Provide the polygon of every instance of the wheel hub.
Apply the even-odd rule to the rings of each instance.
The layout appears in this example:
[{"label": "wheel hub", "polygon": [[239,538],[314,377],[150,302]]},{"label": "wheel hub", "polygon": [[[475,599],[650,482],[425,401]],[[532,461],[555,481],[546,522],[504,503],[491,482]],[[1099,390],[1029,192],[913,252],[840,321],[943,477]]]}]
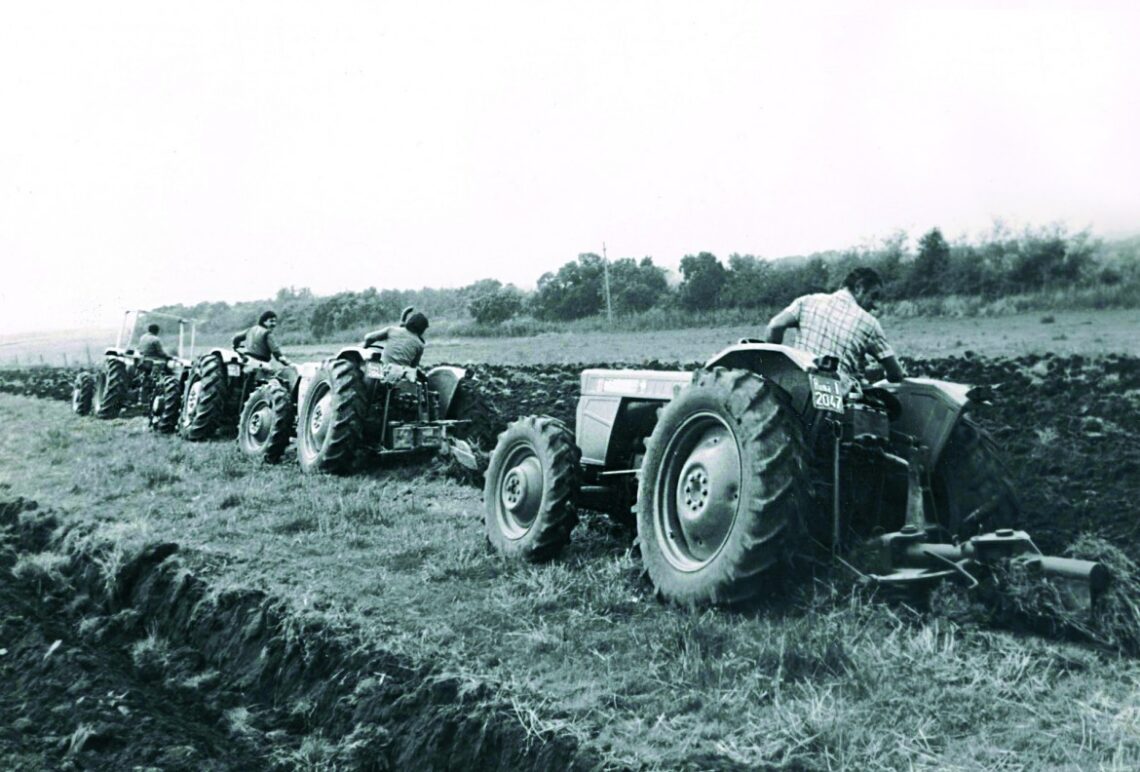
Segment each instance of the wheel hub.
[{"label": "wheel hub", "polygon": [[262,405],[252,413],[247,430],[247,432],[251,439],[258,443],[264,442],[268,435],[271,424],[271,418],[269,409],[267,405]]},{"label": "wheel hub", "polygon": [[186,406],[187,408],[187,415],[192,417],[195,414],[202,387],[201,381],[197,379],[191,386],[188,393]]},{"label": "wheel hub", "polygon": [[328,425],[327,419],[331,406],[331,394],[324,394],[314,405],[310,417],[310,433],[318,447],[323,444]]},{"label": "wheel hub", "polygon": [[500,512],[504,530],[513,538],[519,538],[525,534],[536,518],[541,504],[543,485],[543,475],[540,461],[534,456],[529,454],[504,474],[500,488]]},{"label": "wheel hub", "polygon": [[723,547],[732,529],[737,513],[742,472],[740,454],[732,432],[720,419],[713,416],[695,417],[675,435],[672,449],[673,460],[669,461],[658,506],[658,539],[668,560],[677,568],[688,571],[697,570],[707,564]]}]

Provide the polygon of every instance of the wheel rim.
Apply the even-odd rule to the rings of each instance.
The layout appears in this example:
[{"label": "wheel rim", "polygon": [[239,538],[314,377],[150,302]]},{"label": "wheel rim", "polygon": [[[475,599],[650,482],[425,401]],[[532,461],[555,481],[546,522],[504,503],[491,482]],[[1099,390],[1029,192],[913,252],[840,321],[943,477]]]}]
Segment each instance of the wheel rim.
[{"label": "wheel rim", "polygon": [[654,528],[657,542],[667,561],[678,570],[690,572],[698,570],[709,564],[723,548],[732,530],[738,510],[742,471],[740,454],[734,434],[723,418],[713,413],[703,412],[689,417],[673,435],[663,454],[663,467],[654,496]]},{"label": "wheel rim", "polygon": [[519,445],[509,452],[497,488],[496,516],[500,529],[509,539],[516,540],[522,538],[532,527],[541,507],[544,485],[544,477],[542,465],[533,448],[528,445]]},{"label": "wheel rim", "polygon": [[272,411],[266,401],[259,401],[254,407],[249,419],[246,431],[248,441],[254,448],[260,448],[267,442],[272,424]]},{"label": "wheel rim", "polygon": [[202,380],[196,379],[190,386],[187,394],[185,415],[187,425],[191,422],[195,416],[202,388]]},{"label": "wheel rim", "polygon": [[319,454],[327,436],[332,416],[332,391],[327,383],[319,383],[314,386],[312,395],[309,401],[304,422],[304,436],[303,449],[307,456],[311,458]]},{"label": "wheel rim", "polygon": [[149,421],[152,426],[157,424],[160,421],[164,405],[164,396],[160,392],[151,399]]}]

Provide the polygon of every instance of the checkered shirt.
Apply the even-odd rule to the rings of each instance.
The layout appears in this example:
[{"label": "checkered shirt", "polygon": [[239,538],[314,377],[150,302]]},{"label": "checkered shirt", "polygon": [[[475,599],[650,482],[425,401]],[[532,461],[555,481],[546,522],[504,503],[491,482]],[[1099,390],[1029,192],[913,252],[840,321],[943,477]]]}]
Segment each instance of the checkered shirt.
[{"label": "checkered shirt", "polygon": [[772,321],[798,328],[795,347],[817,355],[830,355],[838,357],[840,371],[855,378],[861,373],[865,354],[870,354],[880,360],[894,355],[878,320],[860,306],[848,289],[843,288],[831,294],[823,293],[800,296]]}]

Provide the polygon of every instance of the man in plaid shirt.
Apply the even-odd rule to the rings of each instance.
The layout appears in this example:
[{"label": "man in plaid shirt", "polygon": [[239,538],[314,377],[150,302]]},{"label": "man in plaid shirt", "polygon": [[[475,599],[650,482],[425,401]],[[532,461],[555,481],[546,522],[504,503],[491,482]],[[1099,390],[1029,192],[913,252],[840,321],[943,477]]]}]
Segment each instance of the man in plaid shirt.
[{"label": "man in plaid shirt", "polygon": [[767,330],[767,342],[781,343],[788,327],[798,328],[795,347],[817,355],[830,355],[839,358],[839,371],[858,380],[862,372],[864,356],[868,353],[881,363],[888,379],[893,382],[900,382],[905,374],[886,338],[878,320],[869,313],[881,292],[882,280],[874,268],[862,267],[851,271],[846,278],[843,287],[833,293],[819,293],[799,297],[770,321]]}]

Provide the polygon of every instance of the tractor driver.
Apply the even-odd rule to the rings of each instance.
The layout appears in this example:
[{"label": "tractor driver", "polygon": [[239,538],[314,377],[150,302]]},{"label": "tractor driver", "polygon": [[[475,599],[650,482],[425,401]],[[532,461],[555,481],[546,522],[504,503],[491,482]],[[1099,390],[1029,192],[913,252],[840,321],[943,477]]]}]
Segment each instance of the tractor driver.
[{"label": "tractor driver", "polygon": [[365,347],[384,340],[382,363],[418,368],[425,346],[423,335],[429,325],[428,319],[422,312],[409,313],[404,322],[398,326],[390,326],[368,334],[364,340]]},{"label": "tractor driver", "polygon": [[248,329],[235,335],[232,341],[232,346],[236,351],[240,346],[245,354],[259,361],[268,362],[274,357],[284,366],[290,365],[275,340],[272,334],[278,323],[277,314],[270,309],[261,314],[257,323]]},{"label": "tractor driver", "polygon": [[151,360],[166,361],[174,358],[166,352],[159,336],[160,332],[160,327],[156,324],[149,324],[145,333],[139,337],[138,352],[144,357]]},{"label": "tractor driver", "polygon": [[880,362],[889,381],[899,383],[906,375],[885,337],[881,324],[871,313],[882,290],[882,279],[873,268],[861,267],[851,271],[844,280],[844,286],[832,293],[820,293],[801,296],[770,320],[765,336],[769,343],[781,343],[787,327],[799,328],[795,347],[816,355],[836,356],[839,361],[839,372],[857,380],[861,378],[865,354],[869,354]]}]

